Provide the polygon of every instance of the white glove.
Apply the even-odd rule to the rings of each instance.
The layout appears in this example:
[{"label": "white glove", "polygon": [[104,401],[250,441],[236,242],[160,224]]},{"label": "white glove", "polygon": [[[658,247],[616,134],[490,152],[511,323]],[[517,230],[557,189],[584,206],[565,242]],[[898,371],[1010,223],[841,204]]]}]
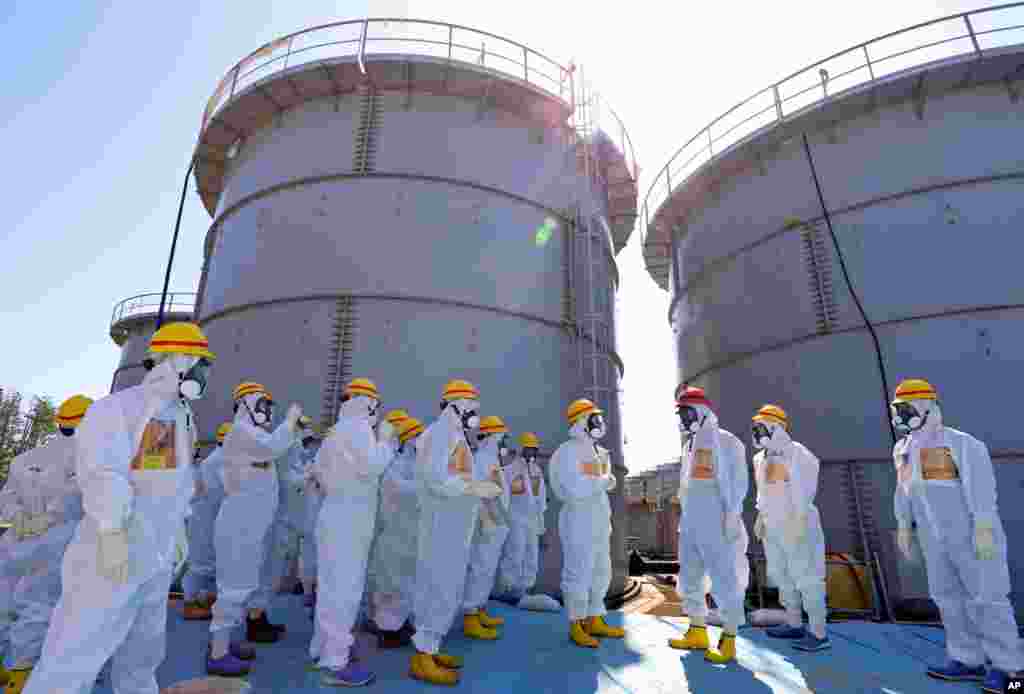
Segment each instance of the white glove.
[{"label": "white glove", "polygon": [[975,532],[974,537],[976,554],[977,560],[987,561],[995,558],[995,548],[994,529],[991,524],[975,521]]},{"label": "white glove", "polygon": [[502,492],[501,487],[493,482],[486,480],[473,480],[466,483],[466,487],[468,494],[483,499],[493,499],[499,497]]},{"label": "white glove", "polygon": [[731,542],[737,539],[740,535],[743,527],[743,523],[741,515],[737,513],[726,513],[724,517],[724,534],[726,542]]},{"label": "white glove", "polygon": [[758,514],[755,521],[754,528],[754,534],[759,540],[763,541],[765,536],[765,522],[763,516],[760,514]]},{"label": "white glove", "polygon": [[534,516],[535,520],[534,530],[537,535],[541,535],[545,534],[546,530],[544,516],[543,512],[537,511]]},{"label": "white glove", "polygon": [[394,441],[395,433],[395,428],[389,421],[381,421],[377,427],[377,438],[378,442]]},{"label": "white glove", "polygon": [[129,565],[129,549],[127,532],[123,529],[98,534],[97,557],[100,573],[112,582],[120,584],[127,582]]},{"label": "white glove", "polygon": [[911,559],[913,556],[913,531],[911,527],[907,526],[900,526],[897,532],[897,544],[905,559]]},{"label": "white glove", "polygon": [[788,518],[785,530],[787,543],[791,546],[797,544],[803,540],[806,534],[808,521],[806,515],[799,514]]},{"label": "white glove", "polygon": [[297,424],[298,420],[302,415],[302,411],[301,406],[296,403],[292,403],[287,410],[285,420],[289,429],[293,432],[297,432]]}]

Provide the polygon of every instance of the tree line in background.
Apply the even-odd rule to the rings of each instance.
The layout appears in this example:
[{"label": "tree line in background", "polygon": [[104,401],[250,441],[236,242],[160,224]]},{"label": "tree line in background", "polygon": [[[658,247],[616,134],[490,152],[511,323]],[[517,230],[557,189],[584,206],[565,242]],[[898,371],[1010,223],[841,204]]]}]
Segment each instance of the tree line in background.
[{"label": "tree line in background", "polygon": [[32,397],[29,402],[19,391],[0,388],[0,485],[6,482],[9,466],[14,458],[27,450],[43,445],[56,435],[57,427],[55,422],[56,408],[50,397]]}]

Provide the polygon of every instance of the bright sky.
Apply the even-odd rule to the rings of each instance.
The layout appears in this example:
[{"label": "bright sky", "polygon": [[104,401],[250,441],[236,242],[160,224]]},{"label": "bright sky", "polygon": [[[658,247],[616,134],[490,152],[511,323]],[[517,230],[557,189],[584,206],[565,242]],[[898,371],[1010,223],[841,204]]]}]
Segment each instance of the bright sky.
[{"label": "bright sky", "polygon": [[[0,149],[6,161],[3,209],[8,221],[0,234],[3,292],[0,313],[4,346],[0,384],[59,400],[78,391],[97,398],[107,394],[119,352],[107,335],[111,310],[120,299],[160,289],[182,182],[206,100],[227,68],[264,42],[312,25],[367,16],[413,17],[462,24],[518,40],[564,64],[574,58],[626,122],[641,166],[641,197],[673,151],[720,113],[780,77],[860,41],[940,16],[995,4],[991,1],[865,0],[850,2],[792,0],[774,3],[728,0],[706,3],[641,0],[627,4],[538,0],[499,3],[462,0],[382,0],[275,2],[260,0],[62,3],[57,22],[51,5],[30,0],[0,2],[0,45],[6,46],[6,77],[0,95]],[[678,438],[671,399],[677,373],[666,314],[669,299],[644,272],[637,233],[618,257],[622,282],[619,350],[625,362],[624,397],[627,466],[635,473],[678,456]],[[189,193],[170,290],[195,291],[201,269],[203,237],[211,221],[194,193]]]}]

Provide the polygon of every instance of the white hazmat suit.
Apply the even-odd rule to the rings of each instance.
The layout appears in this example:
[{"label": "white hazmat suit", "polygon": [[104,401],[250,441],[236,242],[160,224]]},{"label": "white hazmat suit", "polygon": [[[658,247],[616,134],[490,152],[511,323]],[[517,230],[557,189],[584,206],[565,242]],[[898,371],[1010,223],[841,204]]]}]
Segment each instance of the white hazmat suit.
[{"label": "white hazmat suit", "polygon": [[818,510],[814,502],[817,490],[819,461],[806,447],[790,438],[784,429],[775,427],[764,449],[754,455],[754,469],[757,488],[756,505],[759,515],[757,527],[762,533],[768,574],[779,590],[780,600],[786,611],[788,626],[796,628],[802,626],[801,601],[808,614],[812,631],[819,640],[825,637],[826,608],[825,583],[825,541]]},{"label": "white hazmat suit", "polygon": [[703,626],[707,614],[705,574],[711,579],[711,593],[717,603],[725,632],[733,636],[745,620],[744,598],[749,578],[749,564],[746,558],[748,535],[742,520],[743,503],[749,489],[748,470],[744,445],[736,436],[719,428],[716,415],[705,405],[696,405],[700,420],[699,429],[688,438],[683,451],[678,497],[681,507],[679,530],[679,591],[683,600],[683,608],[693,626]]},{"label": "white hazmat suit", "polygon": [[311,597],[317,583],[318,563],[316,532],[316,526],[324,498],[322,486],[315,474],[314,464],[319,446],[315,445],[310,452],[311,456],[304,470],[304,517],[303,536],[300,549],[300,571],[301,577],[307,597]]},{"label": "white hazmat suit", "polygon": [[[286,455],[278,459],[274,465],[278,480],[278,506],[266,544],[266,558],[261,575],[261,585],[251,602],[252,607],[266,610],[280,582],[285,576],[293,562],[298,559],[301,539],[305,523],[305,466],[311,457],[303,446],[293,446]],[[300,441],[312,433],[308,430],[302,430],[299,436]]]},{"label": "white hazmat suit", "polygon": [[337,423],[320,448],[315,464],[315,474],[322,483],[325,495],[317,523],[317,535],[320,587],[316,606],[315,633],[310,649],[311,658],[319,660],[321,667],[331,670],[344,670],[350,661],[350,652],[354,642],[353,631],[364,592],[368,557],[374,534],[380,478],[393,459],[396,446],[394,437],[378,441],[372,427],[375,422],[369,413],[376,405],[373,398],[357,395],[342,403]]},{"label": "white hazmat suit", "polygon": [[381,480],[375,537],[368,570],[367,582],[371,597],[372,618],[377,627],[385,631],[398,631],[411,614],[416,570],[419,517],[419,499],[416,472],[417,439],[404,443]]},{"label": "white hazmat suit", "polygon": [[216,557],[214,541],[215,522],[225,495],[222,479],[223,457],[223,447],[219,445],[194,470],[196,478],[196,492],[191,503],[191,514],[188,525],[188,556],[189,568],[182,582],[186,601],[193,601],[216,592]]},{"label": "white hazmat suit", "polygon": [[82,498],[75,477],[75,440],[61,435],[42,447],[27,451],[16,457],[11,464],[6,484],[0,494],[0,521],[10,522],[12,526],[0,543],[0,590],[6,590],[0,601],[9,601],[9,606],[0,605],[0,654],[7,646],[5,664],[8,670],[32,666],[39,658],[53,610],[61,594],[61,568],[64,552],[82,516]]},{"label": "white hazmat suit", "polygon": [[447,406],[436,421],[421,436],[417,467],[419,477],[421,513],[418,539],[417,568],[414,602],[416,629],[413,641],[419,653],[437,654],[444,638],[460,610],[472,540],[478,515],[480,498],[473,493],[473,456],[467,441],[462,421],[451,405],[455,405],[461,412],[474,411],[478,406],[475,401],[457,400]]},{"label": "white hazmat suit", "polygon": [[[474,479],[491,481],[501,486],[501,496],[496,499],[482,502],[472,542],[463,600],[463,610],[467,613],[473,613],[485,607],[494,586],[498,563],[509,532],[508,515],[511,494],[509,483],[499,462],[499,445],[504,434],[491,434],[484,439],[474,457]],[[491,511],[492,507],[499,504],[502,508]]]},{"label": "white hazmat suit", "polygon": [[257,392],[241,398],[246,406],[239,406],[235,414],[233,427],[224,440],[222,476],[225,494],[215,525],[215,546],[217,566],[218,599],[213,608],[213,618],[210,628],[215,640],[215,657],[220,657],[218,651],[225,651],[232,630],[244,623],[247,607],[258,607],[252,603],[262,584],[268,537],[276,513],[278,501],[278,481],[273,462],[288,452],[297,442],[295,426],[299,413],[294,405],[287,417],[271,434],[253,422],[251,412],[262,395]]},{"label": "white hazmat suit", "polygon": [[518,596],[525,595],[535,584],[539,568],[539,541],[545,530],[545,517],[547,506],[547,491],[543,471],[538,463],[528,461],[520,455],[503,470],[509,481],[510,501],[510,528],[499,565],[498,592]]},{"label": "white hazmat suit", "polygon": [[602,617],[606,614],[605,599],[612,578],[610,551],[611,511],[608,494],[618,484],[611,470],[608,452],[596,444],[587,431],[587,417],[582,417],[570,429],[570,440],[560,445],[551,458],[549,472],[552,493],[562,504],[559,516],[559,534],[563,555],[561,587],[570,622],[576,622],[593,617]]},{"label": "white hazmat suit", "polygon": [[195,432],[192,414],[186,402],[179,398],[179,374],[186,370],[181,361],[194,363],[197,358],[172,355],[147,373],[142,383],[94,402],[76,433],[78,482],[82,491],[85,515],[65,553],[63,565],[63,593],[54,612],[41,659],[24,690],[26,694],[89,694],[104,663],[112,657],[111,680],[116,694],[159,694],[154,672],[165,657],[167,599],[175,557],[175,543],[194,489],[191,469]]},{"label": "white hazmat suit", "polygon": [[923,426],[899,441],[893,449],[898,481],[893,504],[904,553],[911,552],[912,522],[916,522],[916,535],[925,559],[930,595],[939,608],[945,630],[948,657],[971,668],[983,665],[988,658],[994,668],[1006,673],[1024,669],[1014,612],[1007,596],[1010,591],[1006,538],[998,511],[996,482],[992,463],[986,445],[970,435],[943,425],[939,406],[932,402]]}]

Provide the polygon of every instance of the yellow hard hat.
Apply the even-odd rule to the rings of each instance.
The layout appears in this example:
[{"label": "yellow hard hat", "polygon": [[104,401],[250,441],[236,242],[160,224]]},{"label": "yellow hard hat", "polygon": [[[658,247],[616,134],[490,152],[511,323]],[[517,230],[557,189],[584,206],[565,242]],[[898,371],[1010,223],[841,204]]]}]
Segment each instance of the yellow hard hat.
[{"label": "yellow hard hat", "polygon": [[603,411],[598,408],[593,402],[587,399],[578,399],[569,405],[566,416],[570,427],[574,425],[578,420],[585,416],[592,414],[603,414]]},{"label": "yellow hard hat", "polygon": [[398,425],[399,442],[403,444],[416,437],[424,431],[424,426],[420,421],[412,417],[408,417]]},{"label": "yellow hard hat", "polygon": [[472,384],[464,380],[455,379],[447,383],[442,394],[442,399],[447,402],[464,399],[469,400],[480,400],[478,389]]},{"label": "yellow hard hat", "polygon": [[486,416],[481,419],[479,427],[479,433],[485,435],[500,433],[506,433],[509,431],[501,418],[497,416]]},{"label": "yellow hard hat", "polygon": [[519,441],[520,445],[525,448],[540,448],[540,442],[537,436],[530,432],[525,432],[520,436]]},{"label": "yellow hard hat", "polygon": [[380,400],[380,396],[376,385],[368,379],[364,378],[355,378],[346,387],[344,393],[352,397],[359,396],[365,396]]},{"label": "yellow hard hat", "polygon": [[242,382],[233,390],[233,400],[237,401],[249,395],[258,394],[262,394],[269,400],[273,400],[271,393],[261,384],[254,382]]},{"label": "yellow hard hat", "polygon": [[186,322],[178,322],[165,325],[155,332],[150,341],[149,354],[180,354],[205,358],[212,361],[216,359],[216,355],[210,351],[207,339],[197,324]]},{"label": "yellow hard hat", "polygon": [[63,402],[58,409],[55,418],[58,427],[63,428],[72,429],[76,428],[83,418],[88,408],[93,404],[93,400],[83,395],[74,395]]},{"label": "yellow hard hat", "polygon": [[789,426],[788,417],[783,409],[775,405],[766,404],[759,409],[751,421],[769,424],[781,424],[788,432]]},{"label": "yellow hard hat", "polygon": [[385,421],[398,428],[405,420],[409,419],[409,414],[405,410],[399,409],[389,411],[385,416]]},{"label": "yellow hard hat", "polygon": [[218,443],[223,443],[227,435],[232,429],[232,423],[228,422],[224,422],[218,427],[216,431],[216,439]]},{"label": "yellow hard hat", "polygon": [[937,400],[938,398],[936,389],[928,382],[922,379],[907,379],[900,383],[895,392],[895,396],[892,404],[908,402],[915,400]]}]

